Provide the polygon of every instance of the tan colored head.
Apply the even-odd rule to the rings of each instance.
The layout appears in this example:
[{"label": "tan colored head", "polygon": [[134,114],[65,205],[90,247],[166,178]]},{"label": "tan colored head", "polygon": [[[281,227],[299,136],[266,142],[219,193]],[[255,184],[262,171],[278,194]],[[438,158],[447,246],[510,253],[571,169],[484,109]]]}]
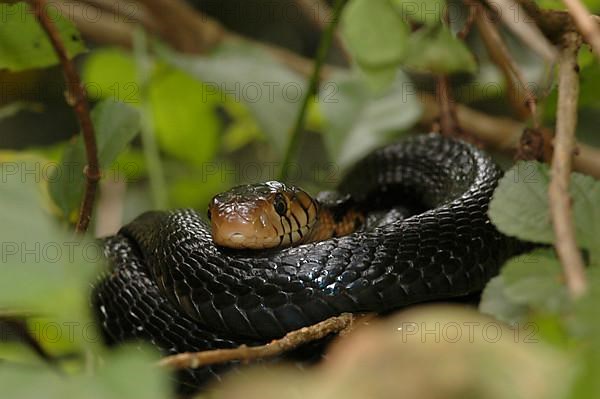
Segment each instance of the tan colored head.
[{"label": "tan colored head", "polygon": [[226,192],[216,195],[209,204],[208,214],[211,224],[213,241],[218,245],[238,249],[261,249],[288,246],[301,243],[317,221],[318,205],[305,191],[293,186],[288,186],[276,181],[270,181],[265,183],[237,186]]}]

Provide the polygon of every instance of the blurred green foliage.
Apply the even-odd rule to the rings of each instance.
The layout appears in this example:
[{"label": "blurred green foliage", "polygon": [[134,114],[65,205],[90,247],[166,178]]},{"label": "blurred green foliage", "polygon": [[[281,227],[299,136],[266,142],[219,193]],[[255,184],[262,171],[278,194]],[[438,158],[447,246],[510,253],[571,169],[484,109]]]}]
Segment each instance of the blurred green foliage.
[{"label": "blurred green foliage", "polygon": [[[25,69],[49,66],[57,63],[58,59],[45,33],[38,24],[28,5],[23,2],[12,4],[0,3],[0,68],[6,68],[10,70],[17,71]],[[48,17],[55,23],[68,54],[72,57],[86,50],[79,33],[72,22],[62,16],[55,7],[45,7]]]},{"label": "blurred green foliage", "polygon": [[[95,131],[98,158],[100,169],[108,169],[139,131],[139,116],[137,111],[124,103],[106,100],[97,104],[91,112],[91,116]],[[62,212],[63,219],[71,220],[77,217],[77,211],[83,195],[85,180],[83,172],[86,162],[86,155],[81,135],[75,141],[66,145],[59,165],[52,169],[53,173],[49,177],[49,189],[51,196]]]},{"label": "blurred green foliage", "polygon": [[[554,232],[552,228],[548,204],[548,186],[550,179],[550,173],[548,165],[530,161],[528,162],[519,162],[504,175],[490,205],[489,213],[492,220],[499,230],[510,236],[515,236],[526,241],[548,244],[555,242]],[[592,259],[599,260],[600,236],[597,231],[600,227],[600,182],[589,176],[574,172],[571,176],[570,191],[573,201],[573,210],[577,241],[580,247],[588,249],[591,253]]]},{"label": "blurred green foliage", "polygon": [[[305,79],[273,58],[262,48],[245,43],[225,44],[202,56],[182,55],[152,40],[149,47],[131,52],[110,47],[95,47],[82,61],[82,77],[90,100],[105,182],[112,168],[120,172],[117,180],[126,182],[124,221],[153,206],[147,193],[155,171],[148,162],[147,145],[138,133],[149,126],[157,141],[157,159],[165,176],[168,206],[204,208],[212,195],[236,184],[275,178],[307,85]],[[125,347],[115,352],[107,350],[98,340],[80,332],[84,327],[98,339],[98,332],[89,313],[89,285],[106,266],[95,241],[73,237],[68,229],[76,216],[82,195],[85,155],[80,137],[48,148],[0,152],[0,198],[0,236],[2,263],[0,270],[0,317],[29,313],[28,324],[44,347],[59,358],[66,379],[16,341],[0,341],[0,381],[5,397],[167,398],[171,395],[166,373],[152,365],[156,357],[149,348]],[[455,397],[494,397],[536,397],[579,398],[600,396],[600,323],[596,314],[600,296],[599,255],[600,183],[589,176],[572,173],[571,188],[578,244],[587,251],[590,292],[576,302],[568,298],[559,261],[550,246],[510,260],[484,291],[480,310],[516,327],[532,324],[540,343],[534,348],[520,341],[489,346],[480,339],[468,345],[446,345],[431,351],[428,345],[399,345],[397,328],[360,342],[382,358],[361,357],[366,352],[346,350],[353,359],[341,361],[341,374],[330,370],[325,379],[315,375],[305,380],[295,371],[286,371],[280,386],[265,372],[254,381],[242,383],[240,393],[274,397],[291,388],[296,395],[331,397],[331,391],[350,398],[368,377],[398,394],[418,378],[428,377],[420,386],[420,398],[440,387],[458,390]],[[334,166],[325,173],[304,173],[299,180],[315,190],[333,185],[346,168],[375,148],[415,130],[424,111],[417,94],[428,89],[435,74],[453,74],[456,99],[505,115],[507,87],[500,71],[491,62],[476,35],[463,42],[455,37],[465,18],[447,28],[441,23],[444,1],[350,0],[342,15],[341,32],[351,54],[351,69],[326,76],[308,109],[307,134],[299,164],[308,167],[329,163]],[[521,162],[512,167],[501,181],[490,206],[491,221],[504,233],[540,244],[551,244],[555,241],[547,206],[548,166],[533,162]],[[48,41],[30,13],[25,19],[26,4],[0,4],[0,67],[15,70],[55,65],[57,61]],[[500,31],[516,61],[536,89],[546,125],[552,125],[556,112],[555,71],[506,31]],[[584,48],[580,54],[582,84],[578,138],[597,144],[599,66],[593,55]],[[72,57],[86,50],[73,24],[50,10]],[[410,317],[432,321],[490,320],[454,309],[441,314],[418,310]],[[25,109],[40,110],[27,102],[12,102],[0,108],[0,119],[9,119]],[[62,326],[62,336],[56,339],[40,332],[46,326]],[[51,171],[38,180],[22,172],[28,170]],[[563,7],[560,1],[546,0],[537,2],[544,7]],[[65,323],[76,323],[77,335],[65,334]],[[600,10],[600,0],[584,2],[593,10]],[[508,334],[519,334],[522,330],[500,326]],[[408,353],[417,362],[403,368]],[[438,381],[440,374],[457,378]],[[402,379],[408,382],[400,388],[393,386]],[[323,385],[334,380],[334,388]]]}]

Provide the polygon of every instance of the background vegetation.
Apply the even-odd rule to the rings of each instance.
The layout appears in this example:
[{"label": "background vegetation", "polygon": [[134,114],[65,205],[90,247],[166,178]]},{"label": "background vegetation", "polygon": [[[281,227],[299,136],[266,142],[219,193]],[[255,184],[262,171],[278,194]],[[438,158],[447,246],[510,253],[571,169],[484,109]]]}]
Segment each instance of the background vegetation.
[{"label": "background vegetation", "polygon": [[[268,1],[184,1],[166,0],[114,1],[67,1],[0,2],[0,255],[3,261],[0,270],[0,384],[5,397],[167,398],[173,395],[168,372],[154,365],[159,355],[138,345],[109,350],[104,346],[89,311],[89,288],[105,265],[94,237],[108,235],[145,210],[190,206],[203,210],[213,195],[234,185],[283,177],[313,192],[334,187],[348,166],[374,148],[409,134],[433,130],[477,142],[507,169],[490,207],[490,217],[501,232],[547,246],[509,261],[483,292],[480,313],[460,307],[412,309],[339,342],[322,368],[303,373],[295,369],[259,370],[221,387],[215,396],[337,396],[501,397],[580,398],[600,396],[600,323],[595,310],[600,300],[600,182],[600,140],[596,128],[600,116],[598,52],[589,51],[600,36],[580,21],[599,22],[578,12],[578,1],[501,1],[493,2],[428,0]],[[89,102],[101,177],[88,234],[73,236],[74,225],[81,222],[82,199],[94,179],[86,146],[78,132],[84,124],[72,110]],[[547,196],[551,185],[557,183],[561,153],[571,158],[568,123],[577,120],[574,173],[566,162],[573,231],[559,237],[564,195]],[[60,42],[76,66],[87,98],[79,98],[77,87],[65,82],[62,63],[34,11],[36,5],[58,31]],[[583,253],[564,257],[562,250],[570,242]],[[579,93],[575,84],[558,85],[569,80],[577,62]],[[592,12],[600,10],[598,0],[583,1]],[[426,326],[438,330],[437,335],[420,334]],[[458,339],[445,327],[458,325]],[[466,334],[471,323],[477,323],[472,337]],[[575,100],[574,116],[565,100]]]}]

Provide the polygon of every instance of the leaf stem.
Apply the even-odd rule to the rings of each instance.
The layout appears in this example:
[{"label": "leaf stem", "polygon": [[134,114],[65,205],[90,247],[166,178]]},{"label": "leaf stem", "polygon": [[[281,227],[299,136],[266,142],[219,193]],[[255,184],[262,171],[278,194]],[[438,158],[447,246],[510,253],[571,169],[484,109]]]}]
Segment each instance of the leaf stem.
[{"label": "leaf stem", "polygon": [[82,234],[87,230],[93,209],[97,185],[101,175],[97,153],[97,148],[94,129],[89,112],[89,107],[85,92],[74,64],[70,59],[55,24],[47,14],[47,4],[45,0],[30,0],[30,6],[52,45],[62,67],[68,91],[67,101],[73,108],[79,121],[84,143],[87,161],[83,171],[85,178],[84,194],[76,227],[76,232]]},{"label": "leaf stem", "polygon": [[134,51],[138,75],[137,79],[140,86],[141,116],[141,135],[144,157],[147,165],[153,208],[160,209],[165,209],[168,207],[167,186],[156,140],[151,108],[148,99],[148,84],[150,77],[152,64],[148,58],[147,51],[146,35],[142,28],[139,28],[134,31]]},{"label": "leaf stem", "polygon": [[317,94],[320,80],[321,70],[333,39],[335,30],[342,10],[346,0],[336,0],[333,10],[332,19],[327,28],[323,33],[317,52],[312,74],[310,79],[309,86],[298,113],[296,121],[290,137],[286,151],[283,160],[280,177],[281,181],[286,179],[292,162],[295,157],[302,133],[304,130],[306,115],[309,103],[312,97]]}]

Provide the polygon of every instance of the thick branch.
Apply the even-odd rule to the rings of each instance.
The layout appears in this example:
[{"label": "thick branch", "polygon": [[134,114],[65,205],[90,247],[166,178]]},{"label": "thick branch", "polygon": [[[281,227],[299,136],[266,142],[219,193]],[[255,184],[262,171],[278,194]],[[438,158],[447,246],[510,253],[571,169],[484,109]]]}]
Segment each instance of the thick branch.
[{"label": "thick branch", "polygon": [[564,35],[564,45],[559,58],[559,79],[556,132],[553,158],[551,168],[552,176],[549,187],[549,194],[550,208],[555,236],[555,248],[563,266],[568,289],[573,298],[579,297],[586,291],[587,285],[583,260],[579,249],[576,244],[575,229],[572,218],[571,199],[569,195],[569,186],[572,160],[575,149],[575,132],[577,121],[577,107],[579,91],[579,84],[577,60],[577,55],[581,41],[579,35],[573,31]]},{"label": "thick branch", "polygon": [[345,313],[339,316],[330,318],[314,325],[290,332],[280,339],[274,340],[268,344],[254,347],[242,346],[231,349],[222,349],[193,353],[183,353],[163,358],[159,363],[160,366],[172,367],[177,369],[186,368],[197,368],[209,365],[234,361],[246,361],[267,358],[277,356],[296,348],[303,344],[324,338],[328,335],[341,332],[350,328],[355,318],[350,314]]},{"label": "thick branch", "polygon": [[60,61],[68,88],[67,101],[73,108],[78,118],[82,132],[87,160],[87,164],[84,169],[84,173],[86,180],[84,195],[75,232],[82,233],[86,231],[91,218],[97,185],[100,175],[94,129],[90,116],[86,95],[75,67],[69,58],[65,47],[60,37],[59,31],[46,13],[46,0],[31,0],[31,6],[38,21],[47,35]]}]

